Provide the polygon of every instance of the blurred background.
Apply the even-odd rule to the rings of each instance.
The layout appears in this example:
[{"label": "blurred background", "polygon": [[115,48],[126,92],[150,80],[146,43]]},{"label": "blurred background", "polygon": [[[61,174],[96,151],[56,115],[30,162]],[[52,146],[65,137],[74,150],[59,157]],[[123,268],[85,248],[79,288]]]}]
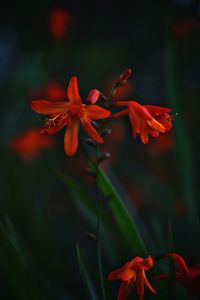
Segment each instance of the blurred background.
[{"label": "blurred background", "polygon": [[[102,150],[110,152],[111,156],[102,166],[133,216],[147,247],[152,255],[165,253],[170,248],[169,235],[173,241],[173,249],[184,257],[189,265],[200,263],[199,220],[199,144],[199,63],[200,3],[196,0],[157,0],[95,1],[50,1],[22,1],[4,2],[1,8],[0,49],[1,127],[0,154],[1,163],[0,174],[1,197],[0,206],[1,219],[0,248],[0,295],[2,299],[54,299],[58,300],[89,299],[83,290],[83,284],[76,255],[75,243],[78,242],[96,293],[100,294],[97,271],[96,242],[92,235],[96,229],[96,198],[93,182],[86,173],[87,162],[80,149],[73,158],[68,158],[63,151],[63,142],[64,130],[53,136],[41,140],[37,130],[43,125],[43,118],[31,110],[30,105],[32,99],[63,100],[66,96],[66,87],[71,76],[78,75],[80,93],[84,102],[91,89],[96,88],[107,95],[113,83],[125,69],[131,68],[133,73],[126,86],[121,88],[116,95],[116,99],[135,99],[141,103],[171,107],[176,115],[173,129],[170,133],[151,140],[148,145],[143,145],[139,139],[133,139],[128,118],[124,117],[111,124],[112,134],[106,137]],[[135,255],[126,245],[106,204],[104,214],[110,224],[111,231],[105,231],[102,255],[105,284],[110,299],[116,299],[118,284],[108,282],[107,277],[110,271],[120,266]],[[184,290],[177,291],[186,299],[193,299]],[[18,262],[18,256],[28,273],[24,275]],[[80,139],[84,142],[85,134],[80,131]],[[150,300],[150,294],[145,297]]]}]

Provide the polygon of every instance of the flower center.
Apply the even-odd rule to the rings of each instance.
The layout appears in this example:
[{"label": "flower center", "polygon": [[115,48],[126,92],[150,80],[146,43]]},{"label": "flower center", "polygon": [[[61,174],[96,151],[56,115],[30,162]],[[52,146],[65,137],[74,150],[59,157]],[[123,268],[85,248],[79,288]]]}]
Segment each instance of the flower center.
[{"label": "flower center", "polygon": [[82,109],[83,111],[82,105],[78,105],[72,104],[70,107],[69,111],[68,112],[71,117],[73,117],[79,115],[80,112],[81,114]]}]

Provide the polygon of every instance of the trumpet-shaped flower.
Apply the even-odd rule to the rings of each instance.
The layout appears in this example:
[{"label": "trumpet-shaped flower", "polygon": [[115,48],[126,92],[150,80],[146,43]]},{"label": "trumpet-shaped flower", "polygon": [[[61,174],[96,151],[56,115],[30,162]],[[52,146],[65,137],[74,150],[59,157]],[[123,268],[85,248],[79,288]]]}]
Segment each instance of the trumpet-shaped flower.
[{"label": "trumpet-shaped flower", "polygon": [[108,279],[110,280],[114,280],[118,279],[122,280],[122,282],[118,292],[118,300],[127,300],[130,295],[133,288],[135,282],[136,287],[137,295],[138,293],[139,300],[143,300],[144,296],[144,287],[145,285],[149,288],[152,293],[156,293],[156,292],[151,285],[147,279],[145,272],[152,268],[153,264],[153,260],[151,256],[148,256],[148,257],[144,259],[140,257],[136,257],[129,261],[122,267],[110,273]]},{"label": "trumpet-shaped flower", "polygon": [[87,105],[83,104],[78,90],[77,77],[73,76],[70,81],[67,90],[67,101],[63,101],[53,102],[45,100],[34,100],[31,105],[33,110],[39,113],[47,116],[44,126],[42,131],[47,133],[51,135],[56,133],[62,129],[63,127],[67,126],[64,139],[64,148],[67,155],[72,156],[74,155],[77,149],[78,145],[78,134],[80,123],[81,123],[83,128],[92,139],[101,144],[103,140],[96,130],[91,124],[91,120],[95,120],[107,118],[110,116],[110,112],[107,110],[97,105]]},{"label": "trumpet-shaped flower", "polygon": [[172,126],[172,117],[169,113],[172,109],[158,106],[146,105],[142,105],[135,101],[126,101],[122,102],[117,102],[113,105],[118,106],[127,106],[128,108],[113,115],[114,119],[128,114],[129,116],[133,132],[133,136],[135,137],[139,134],[142,142],[145,144],[149,142],[149,135],[153,137],[158,137],[160,133],[164,133],[170,130]]}]

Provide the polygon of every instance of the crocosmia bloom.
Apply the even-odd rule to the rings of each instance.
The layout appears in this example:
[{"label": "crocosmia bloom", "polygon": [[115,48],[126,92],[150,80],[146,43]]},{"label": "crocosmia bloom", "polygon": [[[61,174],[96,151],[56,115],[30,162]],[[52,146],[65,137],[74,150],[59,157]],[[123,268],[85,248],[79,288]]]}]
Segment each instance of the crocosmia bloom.
[{"label": "crocosmia bloom", "polygon": [[16,137],[11,141],[11,150],[16,153],[20,156],[25,160],[32,160],[36,158],[41,150],[45,148],[49,148],[53,145],[53,141],[51,137],[47,135],[43,134],[41,134],[39,129],[28,129],[28,130]]},{"label": "crocosmia bloom", "polygon": [[153,137],[158,137],[160,133],[164,133],[170,130],[172,126],[172,116],[170,115],[171,109],[163,107],[150,105],[142,105],[135,101],[125,101],[121,102],[117,102],[113,105],[120,106],[127,106],[128,108],[124,110],[113,115],[114,119],[128,114],[130,119],[131,124],[134,138],[139,134],[142,142],[145,144],[149,142],[149,135]]},{"label": "crocosmia bloom", "polygon": [[46,97],[48,97],[46,98],[52,101],[62,101],[65,97],[66,92],[65,90],[59,83],[55,82],[49,82],[46,87],[44,92]]},{"label": "crocosmia bloom", "polygon": [[151,256],[148,256],[148,257],[144,259],[140,257],[136,257],[129,261],[122,267],[110,273],[108,279],[111,280],[118,280],[116,279],[122,280],[118,293],[118,300],[127,300],[129,297],[133,288],[133,287],[135,283],[137,293],[139,298],[139,300],[143,300],[144,296],[144,286],[148,287],[149,288],[151,292],[155,294],[156,292],[151,285],[148,280],[146,276],[145,272],[152,268],[153,264],[154,264],[153,260]]},{"label": "crocosmia bloom", "polygon": [[51,11],[49,15],[48,26],[49,24],[49,30],[53,38],[59,40],[63,38],[64,38],[68,31],[72,19],[70,13],[67,11],[59,8]]},{"label": "crocosmia bloom", "polygon": [[[177,271],[176,274],[176,280],[178,283],[184,287],[189,289],[192,293],[197,295],[200,296],[200,264],[198,264],[190,268],[187,265],[185,261],[179,254],[175,253],[167,253],[165,256],[171,257],[174,263],[175,267]],[[169,278],[168,277],[168,275],[161,275],[154,278],[158,280]]]},{"label": "crocosmia bloom", "polygon": [[78,145],[78,134],[80,123],[88,135],[96,142],[102,144],[103,140],[91,123],[91,120],[95,120],[107,118],[110,116],[110,111],[107,110],[97,105],[92,104],[88,105],[83,104],[81,98],[79,94],[78,88],[77,77],[73,76],[70,81],[67,90],[67,97],[66,101],[58,101],[54,102],[45,100],[38,100],[32,101],[32,109],[40,114],[46,115],[47,117],[42,131],[47,133],[51,135],[56,133],[62,129],[63,127],[67,126],[64,138],[64,148],[67,155],[72,156],[74,155],[77,149]]}]

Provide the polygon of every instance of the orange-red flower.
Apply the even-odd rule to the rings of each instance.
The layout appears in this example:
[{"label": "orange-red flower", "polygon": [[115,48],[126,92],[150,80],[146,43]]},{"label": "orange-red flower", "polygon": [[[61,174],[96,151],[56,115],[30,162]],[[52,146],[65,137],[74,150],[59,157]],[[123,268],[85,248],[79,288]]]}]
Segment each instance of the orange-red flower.
[{"label": "orange-red flower", "polygon": [[[186,288],[188,288],[191,292],[195,294],[200,295],[200,264],[198,264],[193,267],[189,268],[186,263],[185,261],[179,254],[175,253],[167,253],[165,256],[171,257],[178,272],[176,272],[176,281],[181,285]],[[168,275],[161,275],[154,278],[158,280],[169,278],[168,277]]]},{"label": "orange-red flower", "polygon": [[66,92],[64,88],[57,82],[49,82],[45,88],[44,92],[45,96],[48,99],[52,101],[62,101],[65,97]]},{"label": "orange-red flower", "polygon": [[103,143],[103,140],[96,130],[91,124],[90,120],[96,120],[110,117],[110,111],[107,110],[97,105],[87,105],[83,104],[78,90],[77,77],[73,76],[70,81],[67,90],[67,101],[52,102],[45,100],[38,100],[32,101],[32,109],[38,113],[48,116],[42,131],[50,134],[54,134],[61,130],[63,127],[67,126],[64,139],[64,148],[67,155],[73,156],[77,149],[78,145],[78,134],[80,122],[82,124],[83,128],[91,138],[95,140],[98,143]]},{"label": "orange-red flower", "polygon": [[47,135],[43,134],[41,134],[39,129],[28,129],[28,130],[13,139],[11,143],[11,150],[19,155],[25,160],[30,160],[35,159],[38,155],[41,149],[48,148],[52,146],[53,142],[52,138]]},{"label": "orange-red flower", "polygon": [[129,115],[130,120],[133,132],[133,136],[135,137],[139,134],[142,142],[145,144],[148,143],[149,135],[153,137],[158,137],[160,133],[164,133],[170,130],[172,126],[172,118],[169,113],[172,109],[158,106],[146,105],[142,105],[135,101],[126,101],[122,102],[117,102],[113,105],[120,106],[127,106],[128,108],[124,110],[113,115],[114,119],[124,115]]},{"label": "orange-red flower", "polygon": [[48,22],[49,30],[53,38],[59,40],[65,37],[69,29],[69,27],[71,23],[72,18],[69,12],[60,8],[56,9],[55,9],[50,12]]},{"label": "orange-red flower", "polygon": [[111,280],[121,279],[122,281],[121,285],[118,292],[118,300],[127,300],[130,295],[135,282],[138,297],[139,295],[139,300],[143,300],[144,294],[144,285],[145,285],[149,288],[152,293],[156,293],[156,292],[153,288],[149,282],[146,277],[145,271],[147,271],[152,268],[153,264],[154,264],[153,260],[151,256],[148,256],[148,257],[144,259],[140,257],[136,257],[129,261],[122,267],[110,273],[108,278]]}]

